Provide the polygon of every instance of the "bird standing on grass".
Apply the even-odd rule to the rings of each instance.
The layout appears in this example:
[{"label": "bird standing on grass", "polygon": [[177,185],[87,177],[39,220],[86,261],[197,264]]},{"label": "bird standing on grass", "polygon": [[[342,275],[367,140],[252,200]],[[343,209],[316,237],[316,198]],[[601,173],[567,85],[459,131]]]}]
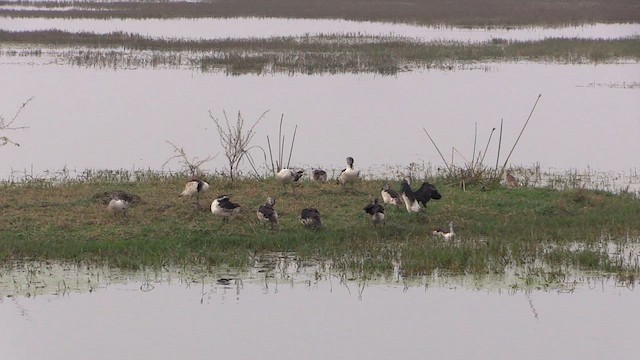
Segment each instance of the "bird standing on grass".
[{"label": "bird standing on grass", "polygon": [[282,184],[286,190],[286,185],[291,184],[292,186],[292,192],[294,188],[294,183],[298,181],[303,175],[305,171],[301,170],[295,171],[291,169],[286,168],[281,170],[276,174],[276,178],[278,182]]},{"label": "bird standing on grass", "polygon": [[231,202],[228,195],[221,195],[214,200],[211,205],[211,211],[214,215],[219,216],[223,218],[223,224],[229,222],[229,218],[236,215],[240,214],[241,210],[241,206],[239,204]]},{"label": "bird standing on grass", "polygon": [[322,182],[326,182],[327,180],[327,174],[325,170],[320,169],[317,169],[313,170],[313,180],[315,181]]},{"label": "bird standing on grass", "polygon": [[182,197],[191,197],[196,196],[197,201],[199,201],[199,194],[206,192],[209,188],[209,184],[202,180],[198,179],[194,179],[188,182],[187,182],[183,191],[179,196]]},{"label": "bird standing on grass", "polygon": [[323,225],[321,220],[319,211],[315,208],[306,208],[301,211],[300,221],[304,226],[315,228],[322,227]]},{"label": "bird standing on grass", "polygon": [[120,198],[114,197],[109,202],[107,206],[107,209],[113,213],[116,218],[118,213],[122,213],[124,218],[126,215],[128,209],[130,205],[129,201]]},{"label": "bird standing on grass", "polygon": [[455,238],[454,226],[452,221],[450,221],[449,224],[449,229],[447,230],[442,228],[438,228],[432,231],[433,235],[441,237],[445,239],[446,240],[450,240]]},{"label": "bird standing on grass", "polygon": [[403,204],[403,200],[400,194],[396,191],[390,188],[390,186],[387,182],[383,187],[381,191],[381,195],[384,203],[386,204],[395,205],[397,209],[399,206]]},{"label": "bird standing on grass", "polygon": [[259,220],[265,225],[270,222],[271,226],[271,229],[273,229],[273,226],[278,224],[278,216],[277,212],[274,208],[275,202],[275,198],[269,197],[264,205],[260,206],[256,213]]},{"label": "bird standing on grass", "polygon": [[380,205],[378,200],[376,197],[372,202],[362,209],[366,212],[366,213],[370,215],[374,228],[378,224],[382,223],[383,227],[385,224],[385,220],[384,207]]},{"label": "bird standing on grass", "polygon": [[421,212],[422,208],[419,203],[407,180],[406,179],[401,182],[401,195],[406,208],[407,212],[412,213],[416,213]]},{"label": "bird standing on grass", "polygon": [[409,213],[417,213],[421,211],[423,206],[426,208],[427,202],[431,199],[438,200],[442,198],[441,194],[437,190],[434,185],[427,182],[424,182],[419,189],[413,192],[408,181],[404,179],[401,184],[401,194],[406,208]]},{"label": "bird standing on grass", "polygon": [[519,183],[518,179],[514,176],[512,174],[510,170],[509,170],[506,172],[505,181],[508,187],[512,188],[519,187]]},{"label": "bird standing on grass", "polygon": [[344,187],[348,182],[352,184],[359,179],[360,171],[354,168],[354,159],[351,157],[347,157],[346,162],[347,160],[347,168],[343,169],[338,178],[338,182]]}]

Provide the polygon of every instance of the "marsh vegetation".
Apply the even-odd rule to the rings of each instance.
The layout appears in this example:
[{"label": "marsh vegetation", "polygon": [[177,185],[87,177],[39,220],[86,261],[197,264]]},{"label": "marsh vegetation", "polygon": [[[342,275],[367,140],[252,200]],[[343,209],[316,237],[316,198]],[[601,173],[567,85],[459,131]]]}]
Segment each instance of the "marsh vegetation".
[{"label": "marsh vegetation", "polygon": [[560,2],[515,0],[491,0],[479,2],[474,0],[460,0],[456,1],[438,0],[417,1],[339,0],[304,2],[293,0],[225,0],[221,1],[83,1],[79,2],[63,1],[0,1],[0,16],[17,17],[91,18],[98,19],[123,18],[190,18],[219,17],[223,18],[242,17],[321,18],[344,19],[367,21],[399,22],[436,25],[487,26],[558,25],[600,22],[613,23],[636,22],[640,11],[638,2],[629,0],[568,0]]},{"label": "marsh vegetation", "polygon": [[388,37],[336,36],[329,35],[259,39],[188,40],[172,39],[159,39],[124,33],[97,34],[93,33],[74,33],[53,30],[14,32],[0,30],[0,42],[6,46],[0,54],[6,56],[50,56],[73,66],[115,68],[161,67],[181,67],[198,68],[205,72],[222,71],[236,75],[243,74],[288,73],[293,74],[376,73],[388,75],[417,68],[433,68],[451,70],[473,66],[478,63],[494,62],[525,61],[567,63],[597,63],[621,61],[637,61],[640,57],[640,39],[632,38],[605,40],[573,39],[548,39],[537,41],[509,41],[497,39],[482,43],[446,42],[433,42],[423,43],[404,38]]}]

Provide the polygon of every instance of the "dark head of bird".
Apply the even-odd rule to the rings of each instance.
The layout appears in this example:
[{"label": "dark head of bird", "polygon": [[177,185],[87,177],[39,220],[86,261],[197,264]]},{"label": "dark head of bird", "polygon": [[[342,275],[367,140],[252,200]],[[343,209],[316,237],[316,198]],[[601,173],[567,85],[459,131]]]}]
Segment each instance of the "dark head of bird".
[{"label": "dark head of bird", "polygon": [[363,210],[367,213],[371,215],[375,215],[377,213],[384,213],[384,208],[383,206],[379,204],[379,200],[376,197],[373,201],[363,208]]},{"label": "dark head of bird", "polygon": [[304,171],[302,170],[298,170],[298,171],[294,173],[294,181],[297,181],[304,175]]},{"label": "dark head of bird", "polygon": [[347,159],[346,160],[349,167],[352,168],[354,163],[354,159],[351,157],[347,157]]}]

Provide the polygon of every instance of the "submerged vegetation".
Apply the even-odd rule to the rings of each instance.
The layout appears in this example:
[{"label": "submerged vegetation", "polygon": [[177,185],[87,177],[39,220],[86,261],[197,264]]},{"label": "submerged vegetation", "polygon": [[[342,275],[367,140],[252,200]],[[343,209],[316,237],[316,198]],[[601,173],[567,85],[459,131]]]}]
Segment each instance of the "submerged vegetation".
[{"label": "submerged vegetation", "polygon": [[[8,183],[0,187],[0,261],[7,262],[19,259],[70,261],[80,263],[96,263],[136,269],[142,266],[226,266],[243,268],[274,254],[293,254],[303,262],[313,262],[364,276],[391,273],[395,270],[407,277],[426,275],[433,273],[502,274],[518,268],[537,273],[565,273],[578,269],[636,277],[640,271],[637,249],[640,232],[640,199],[634,194],[581,189],[560,191],[549,188],[507,188],[500,185],[468,187],[464,190],[439,178],[431,179],[444,198],[429,203],[426,213],[408,214],[404,208],[386,207],[387,225],[374,227],[362,209],[372,198],[379,197],[384,180],[365,180],[346,190],[332,182],[323,183],[304,181],[291,193],[273,180],[241,180],[233,182],[220,178],[207,178],[212,190],[201,197],[198,206],[178,196],[187,178],[184,174],[162,175],[150,173],[136,181],[112,182],[99,178],[69,181],[54,186],[39,182]],[[243,216],[223,225],[208,209],[211,200],[223,192],[243,206]],[[125,218],[115,216],[106,210],[104,194],[116,190],[125,191],[141,198],[129,210]],[[275,196],[280,222],[274,231],[257,221],[255,212],[268,196]],[[300,209],[315,206],[322,214],[324,228],[315,230],[304,228],[298,221]],[[455,224],[455,240],[445,240],[432,235],[433,228],[444,226],[451,221]],[[392,187],[398,188],[398,181],[391,181]]]},{"label": "submerged vegetation", "polygon": [[206,71],[223,70],[231,74],[286,72],[285,73],[352,73],[368,72],[384,74],[393,74],[415,68],[435,68],[451,70],[483,62],[508,61],[531,61],[573,63],[593,63],[631,60],[637,62],[640,58],[640,38],[632,38],[605,40],[571,39],[555,38],[536,41],[509,41],[497,39],[482,43],[450,42],[421,42],[399,37],[375,37],[325,35],[296,37],[277,37],[265,39],[230,39],[208,40],[160,39],[125,33],[98,34],[85,32],[74,33],[55,30],[14,32],[0,30],[0,56],[51,56],[71,65],[114,68],[160,67],[194,67]]},{"label": "submerged vegetation", "polygon": [[87,18],[101,19],[124,18],[193,18],[216,17],[220,18],[243,17],[324,18],[369,21],[399,22],[434,25],[484,26],[557,25],[600,22],[612,23],[637,22],[640,14],[640,6],[636,0],[570,0],[558,1],[530,0],[431,0],[417,1],[395,0],[386,1],[370,0],[334,0],[312,1],[284,0],[260,0],[150,1],[29,1],[2,0],[0,4],[0,16],[24,17]]}]

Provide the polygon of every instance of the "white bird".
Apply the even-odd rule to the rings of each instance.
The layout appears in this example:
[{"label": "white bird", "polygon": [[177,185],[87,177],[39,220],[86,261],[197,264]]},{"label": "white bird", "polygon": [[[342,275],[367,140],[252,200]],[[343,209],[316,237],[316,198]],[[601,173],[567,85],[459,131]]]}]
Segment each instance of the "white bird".
[{"label": "white bird", "polygon": [[400,194],[396,191],[390,188],[390,186],[387,182],[383,187],[381,191],[381,195],[384,203],[386,204],[395,205],[397,208],[404,203],[402,198]]},{"label": "white bird", "polygon": [[194,179],[188,182],[187,182],[183,191],[179,196],[182,197],[188,197],[192,198],[194,194],[199,201],[199,195],[209,190],[209,183],[199,179]]},{"label": "white bird", "polygon": [[323,225],[321,220],[319,211],[315,208],[306,208],[301,211],[300,221],[304,226],[316,228],[324,226]]},{"label": "white bird", "polygon": [[109,202],[107,206],[107,209],[112,212],[116,217],[118,213],[122,213],[124,217],[130,205],[129,201],[119,198],[112,198]]},{"label": "white bird", "polygon": [[338,182],[344,187],[348,182],[352,184],[359,179],[360,171],[354,168],[354,159],[351,157],[347,157],[346,162],[347,160],[347,168],[343,169],[338,178]]},{"label": "white bird", "polygon": [[283,185],[286,190],[286,185],[291,184],[292,186],[292,190],[294,189],[293,184],[299,180],[303,175],[305,171],[301,170],[295,171],[291,169],[286,168],[279,171],[276,175],[276,180]]},{"label": "white bird", "polygon": [[272,230],[273,226],[278,224],[278,213],[274,208],[275,202],[275,198],[269,197],[264,205],[260,206],[256,213],[259,220],[265,225],[270,222]]},{"label": "white bird", "polygon": [[378,200],[376,197],[372,202],[362,209],[366,212],[366,213],[370,215],[374,228],[378,224],[382,223],[384,226],[385,220],[384,207],[380,205]]},{"label": "white bird", "polygon": [[223,218],[223,224],[229,222],[229,218],[236,215],[240,214],[241,210],[241,206],[239,204],[231,202],[228,195],[221,195],[214,200],[211,205],[211,211],[214,215],[219,216]]},{"label": "white bird", "polygon": [[325,170],[320,169],[316,169],[314,170],[313,171],[313,179],[314,181],[325,182],[327,181],[327,174]]},{"label": "white bird", "polygon": [[454,230],[453,223],[451,220],[449,223],[449,229],[447,230],[442,228],[438,228],[432,231],[433,235],[441,237],[445,239],[446,240],[454,239],[456,234],[455,234]]}]

